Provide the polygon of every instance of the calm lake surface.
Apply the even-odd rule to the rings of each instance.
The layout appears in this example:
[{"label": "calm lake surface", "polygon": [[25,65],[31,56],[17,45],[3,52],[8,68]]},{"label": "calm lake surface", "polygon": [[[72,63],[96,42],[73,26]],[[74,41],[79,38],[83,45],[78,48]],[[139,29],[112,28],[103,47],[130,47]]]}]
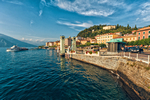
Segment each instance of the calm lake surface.
[{"label": "calm lake surface", "polygon": [[6,52],[6,48],[0,48],[0,100],[29,100],[27,99],[34,100],[130,100],[129,96],[128,95],[118,84],[110,73],[107,72],[107,71],[92,65],[87,64],[74,60],[70,60],[57,56],[57,52],[53,50],[32,50],[17,52]]}]

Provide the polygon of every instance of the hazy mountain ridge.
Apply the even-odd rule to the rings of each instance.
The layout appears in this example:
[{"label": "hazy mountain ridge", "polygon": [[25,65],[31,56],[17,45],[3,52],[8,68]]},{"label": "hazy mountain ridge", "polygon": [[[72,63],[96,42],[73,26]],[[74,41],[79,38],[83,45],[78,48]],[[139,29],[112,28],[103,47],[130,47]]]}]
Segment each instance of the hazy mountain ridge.
[{"label": "hazy mountain ridge", "polygon": [[35,47],[35,45],[34,45],[20,41],[11,37],[5,35],[0,33],[0,47],[10,47],[14,45],[16,45],[20,47]]},{"label": "hazy mountain ridge", "polygon": [[0,47],[9,47],[13,45],[14,45],[14,44],[2,38],[0,38]]}]

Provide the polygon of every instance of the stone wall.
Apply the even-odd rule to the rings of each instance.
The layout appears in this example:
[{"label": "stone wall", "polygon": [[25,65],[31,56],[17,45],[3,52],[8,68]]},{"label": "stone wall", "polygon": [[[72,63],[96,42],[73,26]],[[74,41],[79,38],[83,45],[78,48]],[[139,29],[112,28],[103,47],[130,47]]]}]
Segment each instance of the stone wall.
[{"label": "stone wall", "polygon": [[150,100],[150,66],[144,63],[135,61],[134,60],[130,60],[126,58],[121,57],[103,56],[90,56],[82,54],[71,54],[70,57],[74,59],[82,61],[88,63],[96,65],[109,70],[113,70],[118,76],[119,74],[120,79],[122,79],[126,85],[127,85],[142,99]]}]

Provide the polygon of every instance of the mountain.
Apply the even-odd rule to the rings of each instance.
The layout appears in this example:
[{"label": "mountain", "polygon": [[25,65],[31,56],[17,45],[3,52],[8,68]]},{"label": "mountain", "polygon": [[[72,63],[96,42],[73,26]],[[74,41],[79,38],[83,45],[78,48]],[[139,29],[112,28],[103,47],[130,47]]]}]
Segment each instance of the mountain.
[{"label": "mountain", "polygon": [[0,33],[0,47],[10,47],[14,45],[16,45],[20,47],[35,47],[37,46],[27,43],[23,42],[13,38]]},{"label": "mountain", "polygon": [[2,38],[0,38],[0,47],[9,47],[13,45],[14,45],[14,44]]}]

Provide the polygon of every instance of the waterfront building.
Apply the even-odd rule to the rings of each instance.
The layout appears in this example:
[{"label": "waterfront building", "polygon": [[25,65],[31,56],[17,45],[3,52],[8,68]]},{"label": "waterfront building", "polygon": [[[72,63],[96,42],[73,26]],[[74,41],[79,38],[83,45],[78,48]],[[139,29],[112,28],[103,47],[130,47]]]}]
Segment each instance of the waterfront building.
[{"label": "waterfront building", "polygon": [[136,31],[136,35],[138,40],[145,39],[150,37],[150,27],[143,27],[145,28],[141,28]]},{"label": "waterfront building", "polygon": [[65,45],[67,46],[71,46],[71,37],[67,38],[65,40]]},{"label": "waterfront building", "polygon": [[60,45],[60,41],[55,41],[54,44],[55,46],[59,46]]},{"label": "waterfront building", "polygon": [[109,25],[102,28],[105,30],[115,29],[117,27],[114,25]]},{"label": "waterfront building", "polygon": [[109,40],[116,38],[114,37],[119,37],[121,35],[117,35],[114,33],[106,33],[108,34],[104,34],[95,36],[95,40],[96,39],[98,44],[102,44],[102,43],[107,45],[108,47],[108,43],[106,42],[111,41]]},{"label": "waterfront building", "polygon": [[46,46],[49,46],[49,42],[46,42]]},{"label": "waterfront building", "polygon": [[49,46],[54,46],[54,42],[49,42]]}]

